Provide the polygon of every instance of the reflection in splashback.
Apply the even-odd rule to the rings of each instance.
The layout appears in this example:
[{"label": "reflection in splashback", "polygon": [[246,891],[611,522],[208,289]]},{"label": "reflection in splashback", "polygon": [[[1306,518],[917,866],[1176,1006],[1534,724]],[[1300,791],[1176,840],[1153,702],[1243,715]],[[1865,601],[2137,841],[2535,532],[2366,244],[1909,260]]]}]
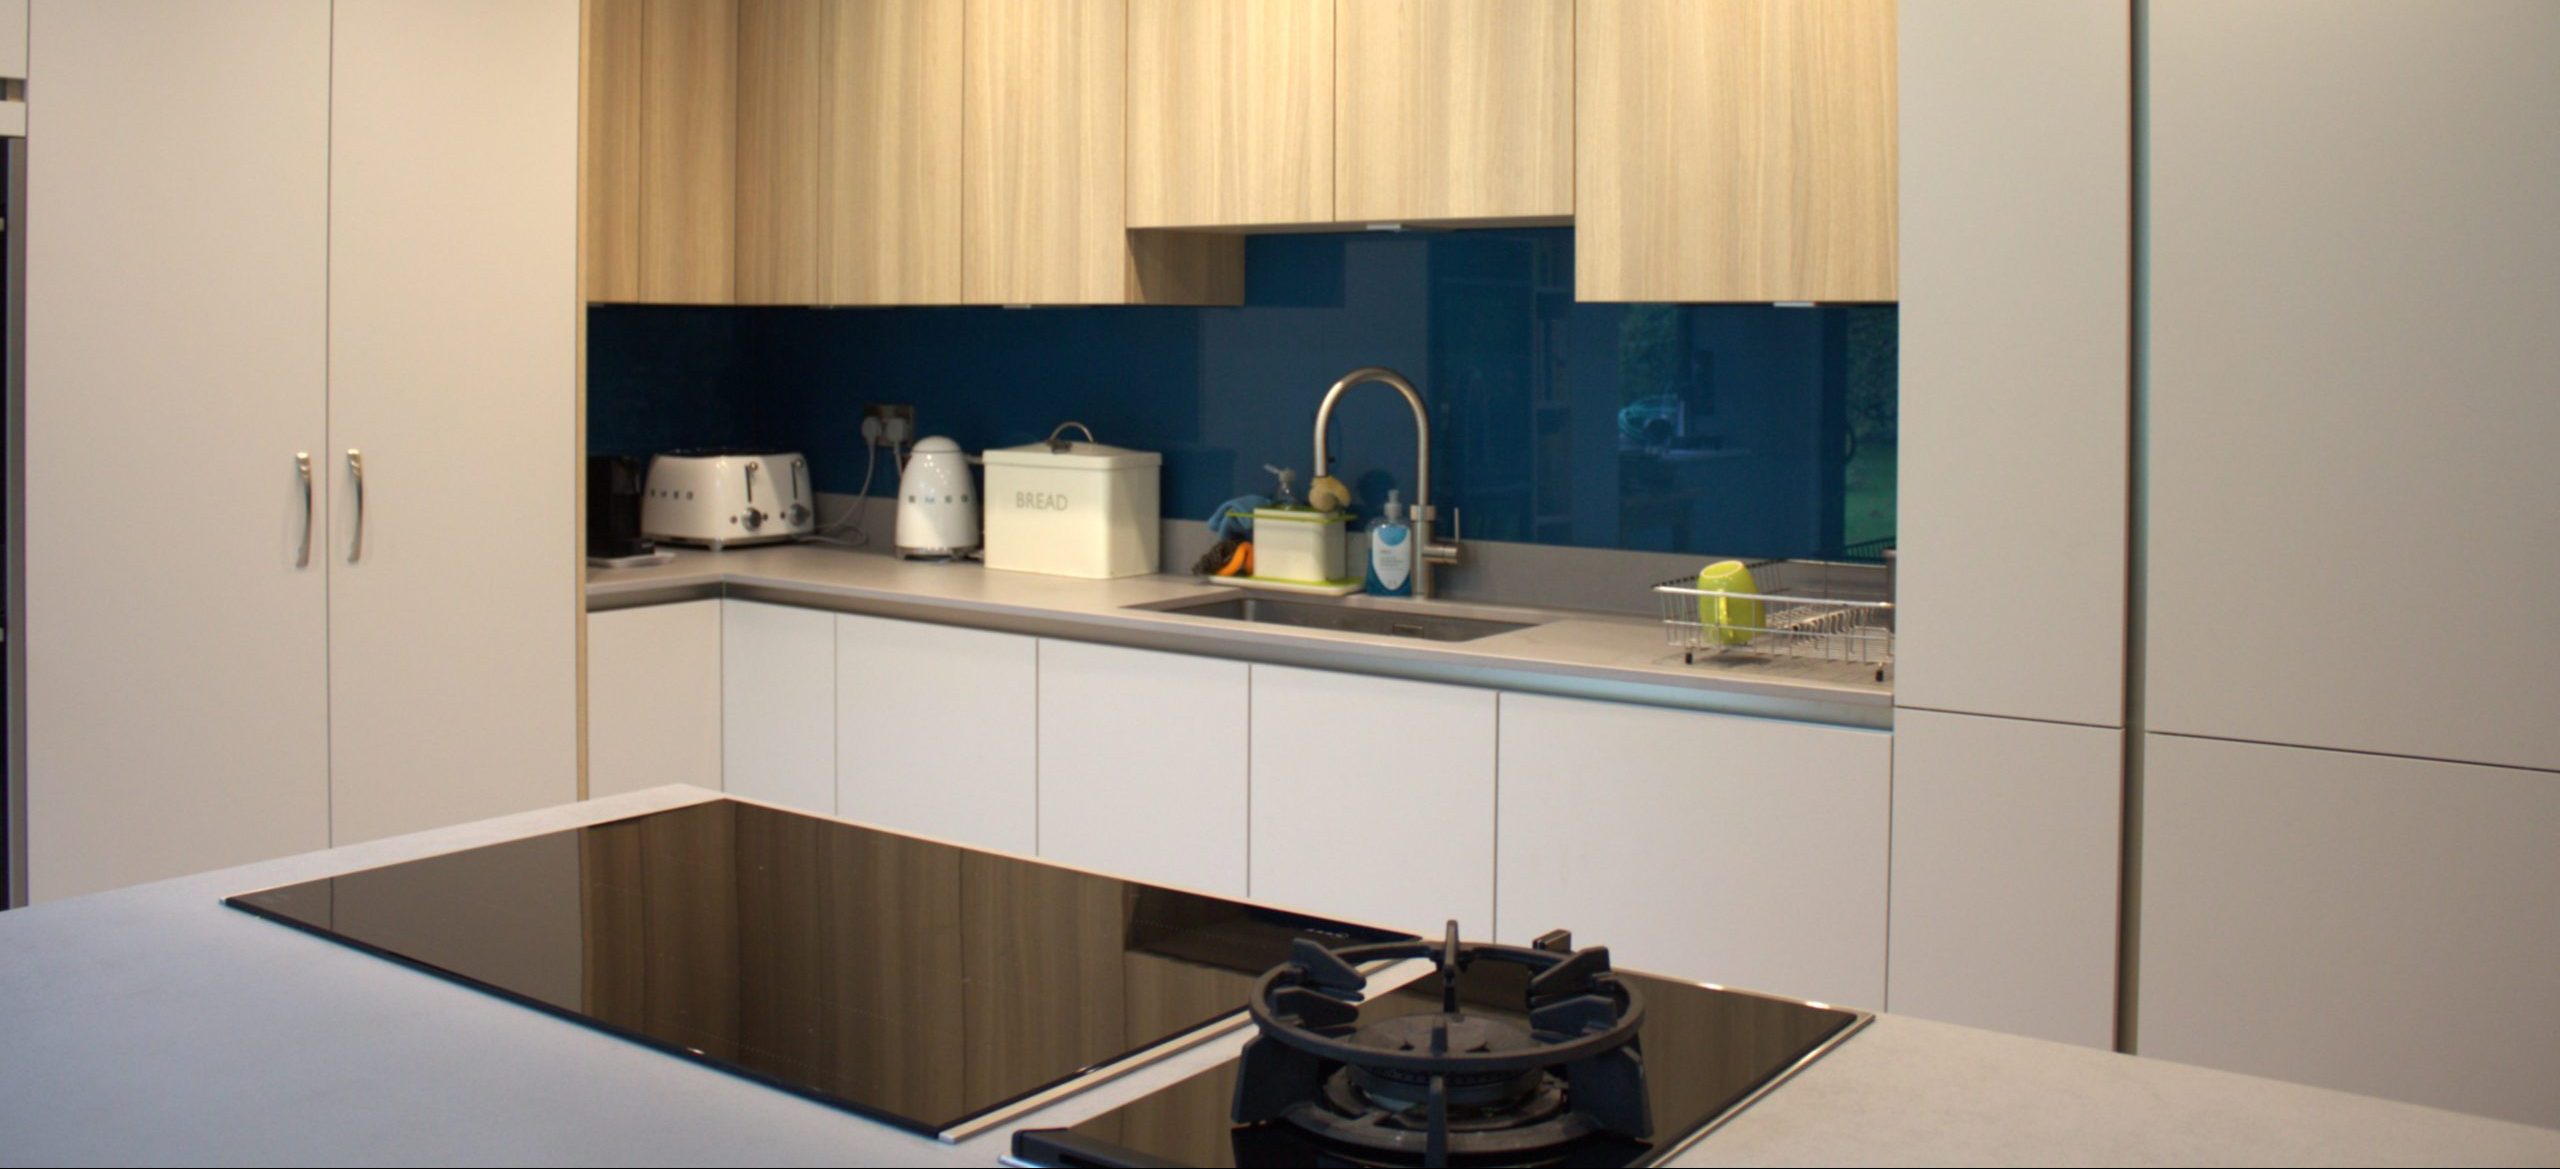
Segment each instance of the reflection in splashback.
[{"label": "reflection in splashback", "polygon": [[[1772,556],[1874,555],[1894,533],[1896,310],[1891,306],[1797,308],[1751,305],[1577,304],[1572,299],[1572,233],[1564,229],[1262,236],[1249,241],[1247,303],[1241,308],[1089,308],[711,309],[598,306],[590,316],[590,449],[636,454],[683,445],[770,443],[808,452],[820,491],[853,493],[862,479],[861,409],[865,402],[914,403],[922,434],[948,434],[970,450],[1038,441],[1063,419],[1087,422],[1103,442],[1164,452],[1164,504],[1169,517],[1202,517],[1225,498],[1268,488],[1267,463],[1310,473],[1313,412],[1327,385],[1354,366],[1378,364],[1406,373],[1431,404],[1436,501],[1462,510],[1465,537],[1620,549]],[[1335,412],[1336,470],[1371,514],[1392,487],[1412,499],[1414,440],[1409,412],[1389,390],[1356,388]]]}]

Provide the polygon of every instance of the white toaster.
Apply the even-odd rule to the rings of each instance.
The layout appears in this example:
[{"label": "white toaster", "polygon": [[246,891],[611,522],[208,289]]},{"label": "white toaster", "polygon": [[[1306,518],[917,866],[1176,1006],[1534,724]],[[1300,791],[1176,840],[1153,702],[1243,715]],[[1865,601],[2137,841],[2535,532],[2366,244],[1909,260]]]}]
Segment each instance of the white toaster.
[{"label": "white toaster", "polygon": [[656,540],[704,545],[716,550],[732,545],[785,541],[813,533],[816,523],[815,502],[806,461],[800,453],[767,450],[695,450],[657,455],[651,460],[641,506],[641,533]]}]

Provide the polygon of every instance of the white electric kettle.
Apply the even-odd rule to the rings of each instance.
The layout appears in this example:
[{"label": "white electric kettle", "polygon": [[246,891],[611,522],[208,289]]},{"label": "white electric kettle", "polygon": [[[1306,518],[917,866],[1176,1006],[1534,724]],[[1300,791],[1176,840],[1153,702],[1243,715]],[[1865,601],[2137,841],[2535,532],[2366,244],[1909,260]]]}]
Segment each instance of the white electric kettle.
[{"label": "white electric kettle", "polygon": [[901,472],[894,539],[898,555],[911,558],[958,558],[976,550],[980,543],[980,501],[975,476],[965,452],[949,437],[931,436],[916,442]]}]

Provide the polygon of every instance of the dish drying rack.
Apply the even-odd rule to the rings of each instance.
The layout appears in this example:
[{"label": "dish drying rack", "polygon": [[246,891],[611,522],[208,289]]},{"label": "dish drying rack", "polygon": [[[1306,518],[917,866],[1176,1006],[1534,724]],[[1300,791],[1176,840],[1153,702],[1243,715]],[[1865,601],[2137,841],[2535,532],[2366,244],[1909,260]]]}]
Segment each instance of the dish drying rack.
[{"label": "dish drying rack", "polygon": [[[1777,560],[1748,563],[1755,585],[1767,591],[1750,593],[1698,589],[1695,577],[1666,581],[1654,586],[1668,643],[1684,652],[1684,661],[1692,665],[1706,657],[1784,657],[1879,666],[1890,665],[1893,653],[1893,605],[1890,601],[1854,599],[1834,579],[1833,565],[1823,562]],[[1758,624],[1711,620],[1715,598],[1760,601],[1763,611]]]}]

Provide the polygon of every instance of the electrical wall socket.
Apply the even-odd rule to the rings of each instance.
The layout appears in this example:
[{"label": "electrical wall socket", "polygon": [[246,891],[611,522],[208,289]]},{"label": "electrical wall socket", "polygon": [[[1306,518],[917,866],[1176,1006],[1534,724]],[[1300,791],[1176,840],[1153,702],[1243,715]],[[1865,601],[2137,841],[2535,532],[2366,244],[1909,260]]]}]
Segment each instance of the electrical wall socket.
[{"label": "electrical wall socket", "polygon": [[874,404],[864,406],[863,433],[867,439],[884,443],[912,442],[915,437],[915,407],[907,404]]}]

